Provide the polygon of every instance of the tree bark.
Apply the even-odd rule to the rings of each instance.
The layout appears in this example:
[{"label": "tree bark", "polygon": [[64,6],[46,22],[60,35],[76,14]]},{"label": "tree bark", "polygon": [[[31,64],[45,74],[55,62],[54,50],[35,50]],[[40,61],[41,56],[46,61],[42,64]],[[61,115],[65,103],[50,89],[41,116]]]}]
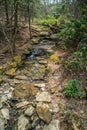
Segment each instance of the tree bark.
[{"label": "tree bark", "polygon": [[8,9],[8,5],[7,0],[4,0],[5,4],[5,8],[6,18],[6,23],[8,26],[9,22],[9,18]]},{"label": "tree bark", "polygon": [[30,39],[32,38],[31,31],[31,21],[30,8],[30,1],[28,0],[28,21],[29,27]]}]

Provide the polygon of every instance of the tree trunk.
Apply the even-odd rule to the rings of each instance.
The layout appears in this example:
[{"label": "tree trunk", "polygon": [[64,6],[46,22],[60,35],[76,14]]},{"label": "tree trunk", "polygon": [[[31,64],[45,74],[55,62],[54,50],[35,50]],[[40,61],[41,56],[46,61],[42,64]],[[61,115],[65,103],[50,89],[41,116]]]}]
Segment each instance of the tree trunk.
[{"label": "tree trunk", "polygon": [[5,2],[5,7],[6,19],[6,23],[8,26],[9,22],[9,18],[8,9],[8,5],[7,0],[3,1]]},{"label": "tree trunk", "polygon": [[18,0],[14,0],[14,12],[15,10],[14,15],[14,26],[13,37],[12,48],[14,54],[15,51],[15,47],[16,37],[18,24]]},{"label": "tree trunk", "polygon": [[29,0],[28,1],[28,18],[29,28],[30,38],[30,40],[32,36],[31,33],[31,21],[30,8],[30,4]]}]

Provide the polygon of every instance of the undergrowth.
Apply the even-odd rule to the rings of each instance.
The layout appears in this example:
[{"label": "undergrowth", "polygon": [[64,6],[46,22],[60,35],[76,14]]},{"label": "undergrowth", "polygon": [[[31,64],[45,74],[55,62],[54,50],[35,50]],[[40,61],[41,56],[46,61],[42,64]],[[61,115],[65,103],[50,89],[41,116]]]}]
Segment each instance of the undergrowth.
[{"label": "undergrowth", "polygon": [[83,92],[81,90],[81,83],[76,79],[72,79],[74,80],[69,80],[67,81],[67,85],[65,87],[64,92],[67,97],[80,98],[83,96]]}]

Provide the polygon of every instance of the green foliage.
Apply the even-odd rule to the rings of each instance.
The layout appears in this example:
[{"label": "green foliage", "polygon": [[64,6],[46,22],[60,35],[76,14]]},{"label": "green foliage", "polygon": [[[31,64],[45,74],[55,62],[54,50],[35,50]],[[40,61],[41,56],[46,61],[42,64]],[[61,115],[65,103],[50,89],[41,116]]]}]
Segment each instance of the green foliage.
[{"label": "green foliage", "polygon": [[81,91],[80,82],[76,79],[72,79],[74,80],[69,80],[67,81],[67,85],[65,87],[64,92],[67,97],[81,98],[83,96],[83,92]]},{"label": "green foliage", "polygon": [[60,40],[64,40],[66,47],[71,47],[69,48],[76,47],[77,47],[80,41],[86,37],[86,27],[87,27],[86,23],[83,22],[85,21],[77,20],[72,20],[68,22],[63,26],[63,28],[59,34],[58,35],[58,36]]},{"label": "green foliage", "polygon": [[78,51],[74,52],[73,57],[68,58],[64,63],[64,67],[70,71],[74,72],[72,73],[76,72],[74,73],[78,72],[83,71],[85,70],[86,72],[87,60],[87,43],[83,43],[85,44],[79,45],[78,49],[80,49]]},{"label": "green foliage", "polygon": [[40,24],[44,26],[51,25],[56,25],[54,24],[61,26],[61,23],[65,23],[66,19],[65,17],[60,16],[60,17],[56,19],[55,17],[51,16],[49,16],[48,19],[42,19],[41,21],[41,18],[38,22],[38,24]]}]

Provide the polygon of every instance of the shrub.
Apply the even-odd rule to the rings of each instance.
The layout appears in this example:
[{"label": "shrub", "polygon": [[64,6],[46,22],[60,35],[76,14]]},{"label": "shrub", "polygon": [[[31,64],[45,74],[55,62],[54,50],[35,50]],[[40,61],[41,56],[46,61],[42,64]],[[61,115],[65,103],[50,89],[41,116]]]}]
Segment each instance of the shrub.
[{"label": "shrub", "polygon": [[67,81],[67,85],[65,87],[64,92],[67,97],[81,98],[83,96],[83,92],[81,90],[80,84],[81,85],[79,81],[76,79],[72,79],[74,80],[69,80]]},{"label": "shrub", "polygon": [[85,43],[81,45],[80,44],[78,48],[79,50],[73,53],[73,57],[67,59],[64,63],[64,67],[68,70],[75,72],[75,73],[78,72],[86,70],[87,62],[87,43]]},{"label": "shrub", "polygon": [[70,49],[73,48],[75,48],[75,50],[81,40],[85,38],[87,35],[86,34],[86,30],[87,26],[85,22],[84,23],[84,19],[83,21],[81,20],[72,20],[68,22],[65,22],[67,23],[63,25],[63,29],[61,31],[58,35],[59,39],[64,41],[64,42],[66,46],[66,47],[70,47]]}]

